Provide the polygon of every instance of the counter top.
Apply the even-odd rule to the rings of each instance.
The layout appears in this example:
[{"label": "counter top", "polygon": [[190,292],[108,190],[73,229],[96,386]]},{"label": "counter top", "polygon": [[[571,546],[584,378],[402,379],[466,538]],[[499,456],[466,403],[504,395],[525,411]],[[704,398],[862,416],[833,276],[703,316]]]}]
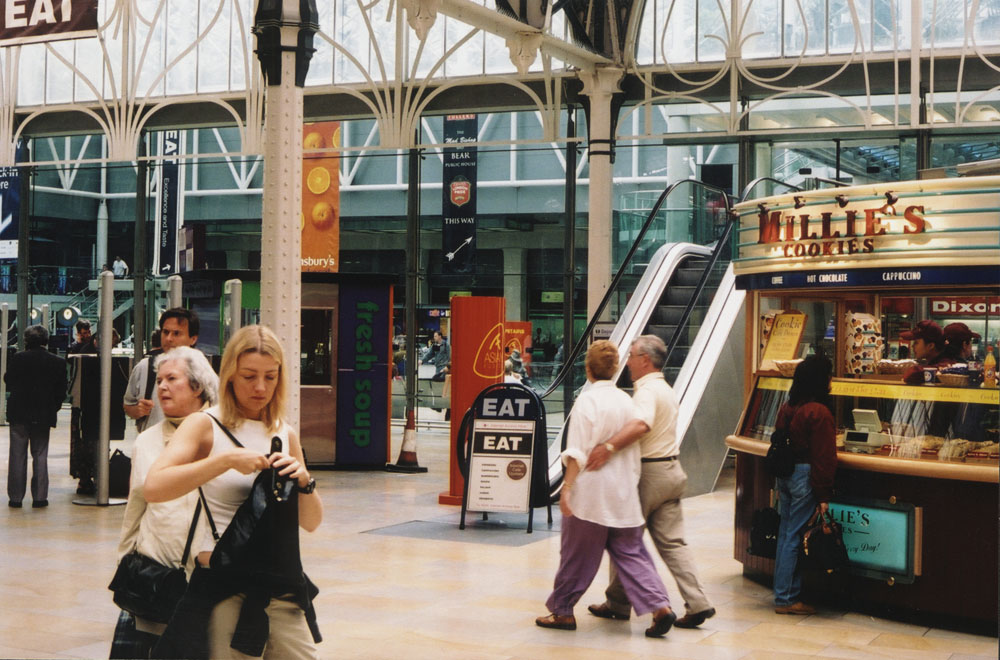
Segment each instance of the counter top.
[{"label": "counter top", "polygon": [[[925,459],[910,459],[837,451],[838,465],[854,469],[910,476],[990,483],[1000,483],[1000,467],[993,465],[950,462]],[[737,435],[731,435],[726,437],[726,445],[738,451],[764,457],[769,447],[769,443]]]}]

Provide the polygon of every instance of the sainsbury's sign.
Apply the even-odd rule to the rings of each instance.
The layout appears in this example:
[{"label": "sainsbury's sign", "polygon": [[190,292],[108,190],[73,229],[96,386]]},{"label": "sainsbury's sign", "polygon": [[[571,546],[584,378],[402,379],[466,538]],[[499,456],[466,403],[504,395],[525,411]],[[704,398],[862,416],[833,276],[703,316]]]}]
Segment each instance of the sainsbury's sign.
[{"label": "sainsbury's sign", "polygon": [[0,46],[88,37],[96,35],[98,24],[98,0],[0,0]]}]

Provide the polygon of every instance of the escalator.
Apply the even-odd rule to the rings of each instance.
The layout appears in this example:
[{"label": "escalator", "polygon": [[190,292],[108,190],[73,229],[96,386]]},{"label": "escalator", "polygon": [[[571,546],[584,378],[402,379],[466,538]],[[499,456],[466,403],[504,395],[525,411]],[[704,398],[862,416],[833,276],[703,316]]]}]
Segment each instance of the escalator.
[{"label": "escalator", "polygon": [[[632,341],[643,334],[655,334],[664,340],[669,352],[663,375],[675,389],[679,402],[678,435],[681,439],[681,460],[688,475],[687,496],[711,491],[727,456],[724,438],[736,425],[743,406],[744,292],[736,289],[730,260],[733,224],[728,212],[729,200],[721,190],[717,192],[725,207],[696,209],[693,205],[687,218],[669,220],[703,225],[690,233],[705,237],[705,244],[682,242],[652,245],[645,238],[664,200],[680,185],[704,192],[718,190],[697,181],[681,181],[668,188],[652,211],[620,267],[595,317],[571,354],[571,359],[545,394],[546,406],[562,397],[565,410],[570,408],[572,399],[587,387],[582,364],[589,336],[598,319],[615,322],[610,338],[619,348],[620,370],[616,377],[619,387],[632,392],[624,361]],[[550,489],[555,497],[561,487],[562,468],[559,456],[564,444],[565,422],[556,434],[550,433]],[[641,265],[635,255],[649,255],[648,264]]]}]

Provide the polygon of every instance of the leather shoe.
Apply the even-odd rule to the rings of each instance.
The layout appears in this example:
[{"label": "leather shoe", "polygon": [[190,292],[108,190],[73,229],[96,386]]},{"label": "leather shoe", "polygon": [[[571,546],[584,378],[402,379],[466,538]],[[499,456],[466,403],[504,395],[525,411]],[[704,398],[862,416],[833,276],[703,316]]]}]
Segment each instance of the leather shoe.
[{"label": "leather shoe", "polygon": [[677,619],[677,615],[668,609],[667,612],[657,617],[654,613],[653,623],[645,632],[645,636],[655,638],[662,637],[667,634]]},{"label": "leather shoe", "polygon": [[779,614],[806,615],[812,615],[816,613],[816,609],[813,607],[802,602],[797,602],[790,605],[776,607],[775,612]]},{"label": "leather shoe", "polygon": [[606,603],[589,605],[587,610],[594,616],[601,618],[616,620],[624,620],[626,621],[630,619],[630,614],[622,614],[614,610]]},{"label": "leather shoe", "polygon": [[22,508],[22,502],[18,501],[9,501],[7,505],[11,508]]},{"label": "leather shoe", "polygon": [[544,617],[540,617],[536,618],[535,622],[537,626],[545,628],[568,630],[576,630],[577,627],[574,615],[563,616],[554,614],[550,614]]},{"label": "leather shoe", "polygon": [[700,612],[686,614],[675,621],[674,625],[679,628],[689,629],[697,627],[716,614],[715,608],[710,608]]},{"label": "leather shoe", "polygon": [[47,500],[36,500],[32,502],[32,508],[43,508],[48,506],[49,504]]}]

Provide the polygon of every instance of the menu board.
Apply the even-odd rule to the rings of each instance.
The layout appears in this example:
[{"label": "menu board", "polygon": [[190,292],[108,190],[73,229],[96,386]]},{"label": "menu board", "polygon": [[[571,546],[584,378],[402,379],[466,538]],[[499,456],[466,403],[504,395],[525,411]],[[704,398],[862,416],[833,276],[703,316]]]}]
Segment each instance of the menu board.
[{"label": "menu board", "polygon": [[799,344],[804,330],[807,317],[805,314],[796,312],[784,312],[776,315],[771,326],[768,338],[762,354],[761,369],[773,368],[774,360],[788,360],[795,359],[799,352]]},{"label": "menu board", "polygon": [[845,317],[845,325],[844,332],[845,340],[844,373],[848,375],[857,375],[875,372],[875,367],[882,358],[884,346],[884,340],[882,336],[880,320],[870,314],[862,313],[848,313]]}]

